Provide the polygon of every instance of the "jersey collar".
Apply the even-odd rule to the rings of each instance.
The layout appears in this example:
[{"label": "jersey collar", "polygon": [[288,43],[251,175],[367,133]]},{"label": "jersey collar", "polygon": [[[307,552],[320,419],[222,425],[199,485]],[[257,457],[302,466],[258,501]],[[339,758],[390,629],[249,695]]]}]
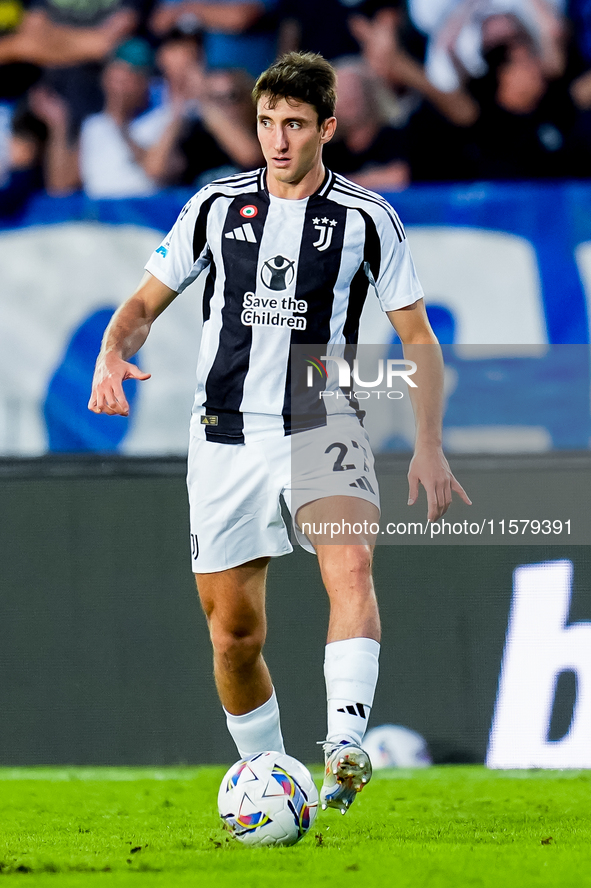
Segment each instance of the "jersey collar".
[{"label": "jersey collar", "polygon": [[[321,184],[316,191],[307,198],[309,201],[317,197],[324,197],[331,189],[335,178],[334,173],[325,167],[325,175]],[[267,167],[262,167],[259,172],[259,179],[260,189],[270,198],[271,196],[267,186]]]}]

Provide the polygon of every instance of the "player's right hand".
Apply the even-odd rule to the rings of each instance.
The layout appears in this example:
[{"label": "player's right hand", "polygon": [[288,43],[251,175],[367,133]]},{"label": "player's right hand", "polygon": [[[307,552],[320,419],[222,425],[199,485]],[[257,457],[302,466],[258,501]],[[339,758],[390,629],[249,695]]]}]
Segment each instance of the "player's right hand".
[{"label": "player's right hand", "polygon": [[95,369],[91,394],[88,405],[88,409],[98,414],[129,416],[129,405],[121,383],[126,379],[148,380],[152,374],[142,372],[138,367],[114,355],[100,356]]}]

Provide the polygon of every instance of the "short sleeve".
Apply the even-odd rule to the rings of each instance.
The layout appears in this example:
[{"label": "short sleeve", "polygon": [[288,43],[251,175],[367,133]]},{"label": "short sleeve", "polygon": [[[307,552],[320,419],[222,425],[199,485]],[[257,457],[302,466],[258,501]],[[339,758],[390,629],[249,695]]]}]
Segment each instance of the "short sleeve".
[{"label": "short sleeve", "polygon": [[179,293],[188,287],[211,261],[211,255],[207,242],[207,216],[214,196],[207,187],[196,194],[182,209],[172,229],[152,255],[145,266],[146,270],[171,289]]},{"label": "short sleeve", "polygon": [[384,211],[376,225],[380,243],[379,273],[371,281],[374,285],[383,311],[395,310],[412,304],[425,295],[419,280],[403,226],[394,211]]}]

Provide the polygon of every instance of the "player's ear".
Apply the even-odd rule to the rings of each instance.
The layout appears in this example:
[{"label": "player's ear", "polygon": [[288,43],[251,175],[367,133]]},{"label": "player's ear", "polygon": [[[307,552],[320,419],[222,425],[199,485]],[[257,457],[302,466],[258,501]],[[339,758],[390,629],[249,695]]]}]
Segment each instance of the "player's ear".
[{"label": "player's ear", "polygon": [[335,117],[325,119],[320,126],[321,144],[324,144],[330,141],[334,135],[336,129],[337,121]]}]

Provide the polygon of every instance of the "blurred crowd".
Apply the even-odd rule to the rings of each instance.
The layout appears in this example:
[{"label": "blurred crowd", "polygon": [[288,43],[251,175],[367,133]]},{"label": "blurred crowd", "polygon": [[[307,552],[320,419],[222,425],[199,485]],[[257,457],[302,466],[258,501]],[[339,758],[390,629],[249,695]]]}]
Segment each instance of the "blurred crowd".
[{"label": "blurred crowd", "polygon": [[337,138],[325,148],[326,166],[371,189],[396,191],[414,182],[591,177],[591,0],[287,0],[24,0],[0,0],[0,216],[15,215],[40,189],[61,196],[83,189],[91,198],[146,197],[172,185],[198,188],[218,177],[262,164],[250,94],[256,76],[284,51],[297,50],[320,52],[334,63],[338,71]]}]

